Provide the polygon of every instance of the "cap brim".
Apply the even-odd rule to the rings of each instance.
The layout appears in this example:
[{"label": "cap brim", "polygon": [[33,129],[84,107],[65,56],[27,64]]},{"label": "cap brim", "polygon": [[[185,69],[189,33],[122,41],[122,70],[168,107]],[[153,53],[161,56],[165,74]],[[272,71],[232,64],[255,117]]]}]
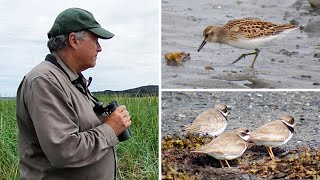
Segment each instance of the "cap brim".
[{"label": "cap brim", "polygon": [[91,28],[87,30],[93,33],[99,37],[99,38],[104,39],[109,39],[113,37],[114,35],[114,34],[102,28]]}]

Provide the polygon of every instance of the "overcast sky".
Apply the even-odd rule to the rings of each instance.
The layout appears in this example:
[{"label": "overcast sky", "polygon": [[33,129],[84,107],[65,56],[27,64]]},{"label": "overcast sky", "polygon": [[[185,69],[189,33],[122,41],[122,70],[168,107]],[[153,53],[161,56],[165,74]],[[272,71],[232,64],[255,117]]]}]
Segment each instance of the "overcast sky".
[{"label": "overcast sky", "polygon": [[134,1],[126,0],[70,0],[66,1],[60,0],[51,1],[47,0],[0,0],[0,97],[15,96],[18,85],[25,74],[42,61],[49,52],[46,46],[47,40],[47,33],[50,29],[57,15],[62,11],[71,7],[77,7],[85,9],[93,13],[96,20],[106,29],[115,34],[115,37],[110,40],[99,40],[103,50],[98,55],[97,63],[95,67],[84,71],[85,77],[93,76],[93,81],[90,87],[90,91],[109,90],[123,90],[146,85],[159,85],[160,47],[160,0],[138,0]]}]

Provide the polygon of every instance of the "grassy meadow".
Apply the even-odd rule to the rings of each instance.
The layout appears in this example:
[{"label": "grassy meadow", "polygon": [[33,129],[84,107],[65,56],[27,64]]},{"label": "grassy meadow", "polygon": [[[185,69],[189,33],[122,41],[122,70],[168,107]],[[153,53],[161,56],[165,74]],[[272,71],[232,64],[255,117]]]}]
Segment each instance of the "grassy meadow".
[{"label": "grassy meadow", "polygon": [[[117,173],[118,179],[158,179],[158,101],[158,97],[152,97],[148,96],[142,97],[110,96],[99,96],[98,98],[106,104],[114,100],[118,101],[119,105],[126,105],[132,120],[132,124],[130,128],[133,136],[128,140],[120,143],[116,146],[117,156]],[[15,113],[15,100],[0,100],[0,180],[5,179],[19,179],[17,137],[17,127]]]}]

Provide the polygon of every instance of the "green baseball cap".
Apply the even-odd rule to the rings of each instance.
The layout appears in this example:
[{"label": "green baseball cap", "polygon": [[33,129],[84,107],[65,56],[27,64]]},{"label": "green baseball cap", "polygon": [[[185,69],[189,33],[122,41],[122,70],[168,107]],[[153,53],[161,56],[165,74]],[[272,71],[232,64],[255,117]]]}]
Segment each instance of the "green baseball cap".
[{"label": "green baseball cap", "polygon": [[102,28],[100,24],[94,18],[92,13],[83,9],[77,8],[69,8],[60,13],[55,20],[55,21],[51,29],[47,34],[49,39],[58,35],[74,32],[86,30],[91,32],[99,37],[99,38],[104,39],[108,39],[113,38],[114,34]]}]

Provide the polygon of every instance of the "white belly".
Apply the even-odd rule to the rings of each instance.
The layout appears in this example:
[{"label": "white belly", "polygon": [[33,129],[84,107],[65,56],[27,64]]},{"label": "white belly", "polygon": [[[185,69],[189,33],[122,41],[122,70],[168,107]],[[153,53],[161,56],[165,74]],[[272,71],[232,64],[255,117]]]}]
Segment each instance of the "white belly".
[{"label": "white belly", "polygon": [[242,49],[249,49],[247,50],[255,49],[261,47],[262,47],[272,40],[276,38],[277,38],[278,35],[273,36],[263,37],[251,39],[241,39],[237,41],[234,41],[226,42],[226,44],[230,45],[230,46]]},{"label": "white belly", "polygon": [[227,126],[227,123],[225,123],[224,126],[217,131],[215,132],[208,132],[208,134],[214,137],[219,135],[223,133],[225,130]]},{"label": "white belly", "polygon": [[257,145],[263,145],[269,147],[277,147],[282,145],[286,143],[292,138],[293,134],[294,133],[290,133],[290,135],[285,140],[281,142],[277,141],[266,141],[256,142]]},{"label": "white belly", "polygon": [[242,155],[246,150],[247,146],[242,150],[243,151],[239,153],[241,154],[219,154],[221,153],[217,154],[219,153],[215,154],[214,153],[212,154],[208,153],[208,155],[209,155],[215,158],[215,159],[222,160],[232,160],[237,158],[241,156],[242,156]]}]

